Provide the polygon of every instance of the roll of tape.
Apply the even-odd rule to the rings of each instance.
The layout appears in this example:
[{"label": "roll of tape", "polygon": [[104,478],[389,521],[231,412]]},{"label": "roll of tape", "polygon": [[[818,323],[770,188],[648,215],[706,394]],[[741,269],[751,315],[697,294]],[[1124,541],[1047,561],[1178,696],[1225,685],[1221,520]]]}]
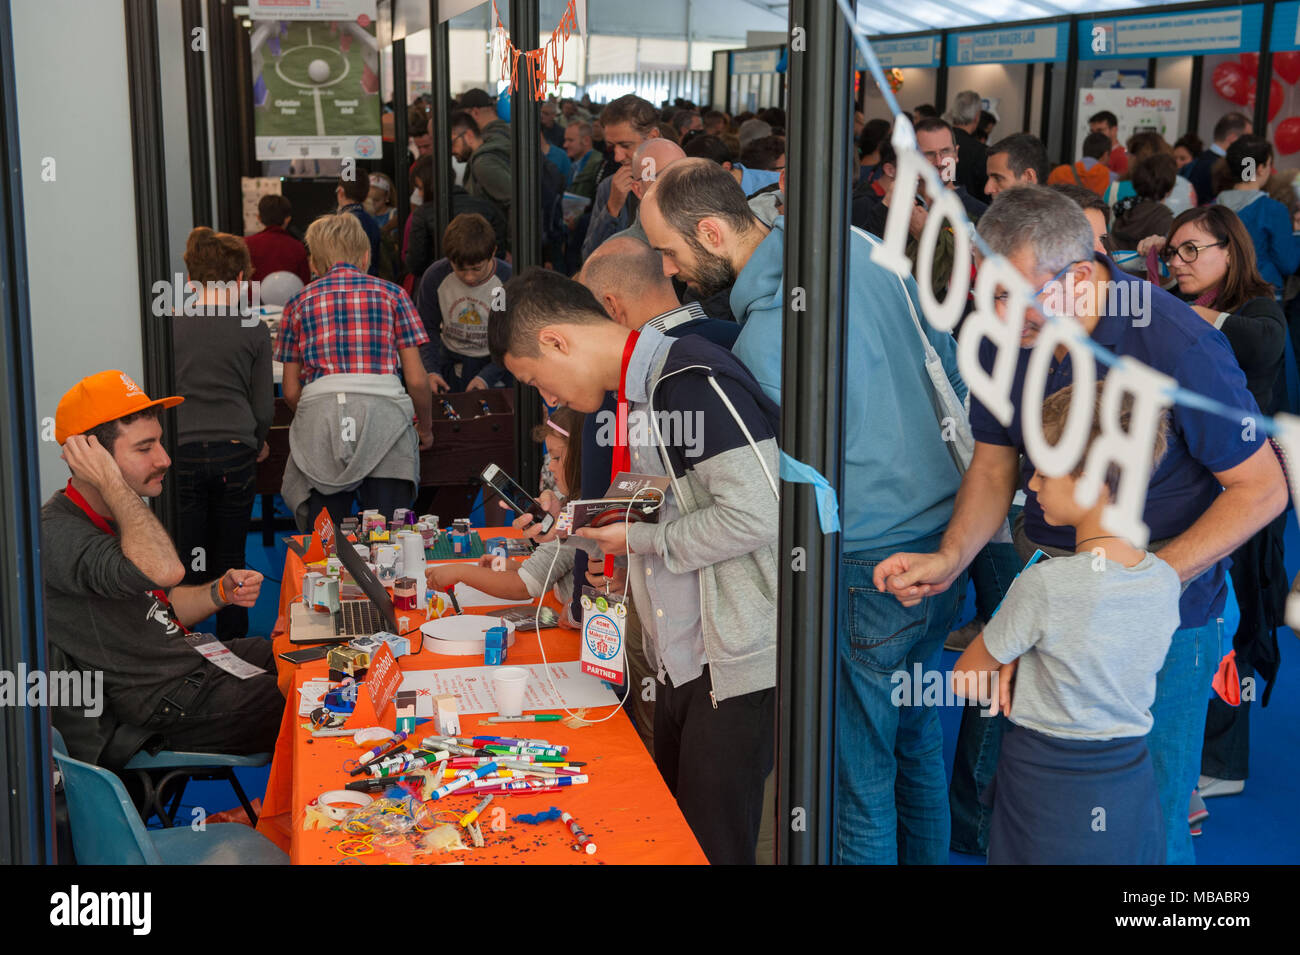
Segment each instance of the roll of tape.
[{"label": "roll of tape", "polygon": [[346,790],[327,791],[316,798],[316,804],[322,813],[334,821],[342,821],[348,814],[356,809],[369,805],[374,799],[366,793]]}]

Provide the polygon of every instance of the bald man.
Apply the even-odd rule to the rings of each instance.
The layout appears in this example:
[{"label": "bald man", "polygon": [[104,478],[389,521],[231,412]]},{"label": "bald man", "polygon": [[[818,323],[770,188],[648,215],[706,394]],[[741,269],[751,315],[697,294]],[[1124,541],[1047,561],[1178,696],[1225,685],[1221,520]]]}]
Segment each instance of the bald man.
[{"label": "bald man", "polygon": [[[645,140],[634,152],[631,167],[635,176],[631,188],[639,203],[659,175],[672,164],[687,157],[679,145],[665,138]],[[629,227],[612,235],[608,241],[618,238],[632,238],[648,245],[645,233],[641,225],[639,211]]]},{"label": "bald man", "polygon": [[695,333],[729,350],[741,330],[737,323],[709,318],[698,302],[680,303],[671,281],[664,273],[661,255],[644,242],[626,234],[609,239],[595,251],[575,278],[590,290],[614,321],[636,331],[648,324],[673,338]]}]

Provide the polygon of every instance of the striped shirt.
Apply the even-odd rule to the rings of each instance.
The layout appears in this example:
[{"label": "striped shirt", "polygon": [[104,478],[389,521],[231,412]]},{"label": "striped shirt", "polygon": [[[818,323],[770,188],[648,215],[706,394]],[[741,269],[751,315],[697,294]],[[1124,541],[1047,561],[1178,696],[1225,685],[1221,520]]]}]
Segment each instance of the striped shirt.
[{"label": "striped shirt", "polygon": [[427,344],[428,336],[408,294],[396,284],[366,275],[352,265],[338,264],[293,297],[285,306],[274,356],[277,361],[297,363],[300,367],[300,379],[303,385],[326,375],[352,373],[390,375],[399,373],[399,349]]}]

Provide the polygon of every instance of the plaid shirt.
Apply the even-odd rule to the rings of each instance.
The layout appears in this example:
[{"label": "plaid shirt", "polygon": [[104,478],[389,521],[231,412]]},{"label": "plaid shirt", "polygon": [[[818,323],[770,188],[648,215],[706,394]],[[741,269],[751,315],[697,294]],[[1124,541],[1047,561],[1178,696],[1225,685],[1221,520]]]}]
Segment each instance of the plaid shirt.
[{"label": "plaid shirt", "polygon": [[366,275],[353,266],[339,263],[299,292],[285,305],[274,355],[276,360],[300,365],[300,380],[304,385],[320,377],[338,373],[397,374],[399,369],[398,349],[426,344],[428,335],[407,293],[395,284]]}]

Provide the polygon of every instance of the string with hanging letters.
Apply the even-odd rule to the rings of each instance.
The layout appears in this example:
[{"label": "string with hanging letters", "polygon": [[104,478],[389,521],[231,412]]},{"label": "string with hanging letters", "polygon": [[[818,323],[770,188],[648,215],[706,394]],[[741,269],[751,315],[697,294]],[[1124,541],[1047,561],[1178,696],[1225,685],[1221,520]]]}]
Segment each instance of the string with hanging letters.
[{"label": "string with hanging letters", "polygon": [[[1111,464],[1119,466],[1121,474],[1115,501],[1102,513],[1105,527],[1145,547],[1150,535],[1142,516],[1153,464],[1150,452],[1161,413],[1175,405],[1226,418],[1274,440],[1293,500],[1300,501],[1300,417],[1281,412],[1271,418],[1255,410],[1238,409],[1191,390],[1129,356],[1118,356],[1095,341],[1075,318],[1057,314],[1049,297],[1046,309],[1035,292],[1005,257],[994,253],[968,219],[962,204],[919,150],[911,121],[894,97],[894,89],[846,0],[835,1],[895,121],[891,139],[899,161],[883,241],[872,250],[872,260],[906,278],[912,265],[905,253],[911,209],[920,181],[934,200],[917,250],[916,277],[920,302],[927,322],[940,331],[952,332],[960,319],[971,284],[972,243],[984,255],[974,279],[974,307],[958,335],[957,366],[971,393],[1004,425],[1010,425],[1014,410],[1011,396],[1026,308],[1033,308],[1046,322],[1032,350],[1023,389],[1024,395],[1043,394],[1052,353],[1062,346],[1070,352],[1076,386],[1064,432],[1055,446],[1047,441],[1032,401],[1024,402],[1023,434],[1027,453],[1039,471],[1048,476],[1071,474],[1080,460],[1088,438],[1098,361],[1108,368],[1102,402],[1103,434],[1090,451],[1077,492],[1085,506],[1097,498]],[[946,220],[954,229],[954,260],[950,289],[942,303],[933,295],[930,279],[940,224]],[[1300,627],[1300,593],[1289,596],[1285,621],[1293,628]],[[1128,431],[1118,424],[1118,411],[1125,392],[1134,398]],[[985,371],[978,356],[984,340],[996,346],[992,371]],[[1006,293],[1005,319],[994,308],[998,289]]]},{"label": "string with hanging letters", "polygon": [[569,38],[581,29],[576,0],[569,0],[565,11],[546,44],[535,50],[521,51],[512,42],[500,16],[495,0],[492,2],[492,12],[495,26],[493,36],[494,57],[499,63],[500,79],[509,84],[509,92],[513,93],[519,85],[521,61],[529,84],[529,89],[535,101],[545,99],[548,84],[557,87],[564,68],[565,45]]}]

